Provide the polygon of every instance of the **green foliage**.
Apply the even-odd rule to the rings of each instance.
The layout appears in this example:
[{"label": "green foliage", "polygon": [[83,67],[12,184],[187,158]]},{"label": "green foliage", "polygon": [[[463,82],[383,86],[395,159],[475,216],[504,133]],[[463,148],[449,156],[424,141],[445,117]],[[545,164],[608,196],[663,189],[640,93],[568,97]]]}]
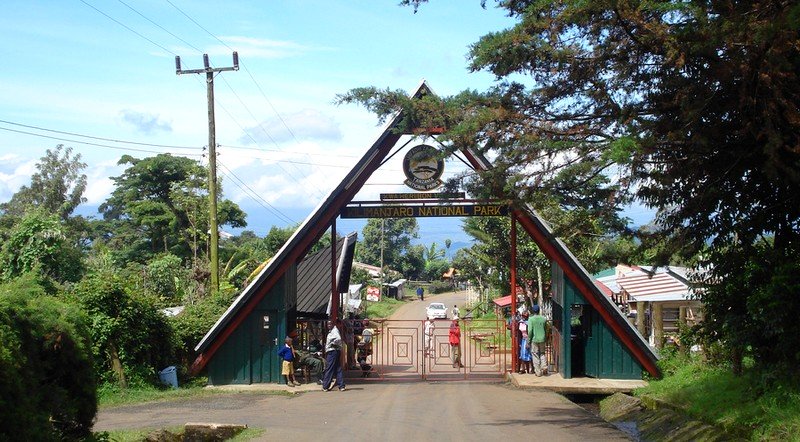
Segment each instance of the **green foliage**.
[{"label": "green foliage", "polygon": [[[196,161],[183,157],[174,157],[168,154],[160,154],[153,157],[139,159],[126,155],[120,159],[119,164],[130,164],[121,176],[112,178],[116,186],[110,197],[98,208],[105,220],[99,224],[100,234],[95,240],[105,240],[122,261],[146,262],[152,255],[162,252],[175,254],[183,259],[195,258],[206,247],[209,224],[208,217],[206,173],[204,168]],[[227,225],[242,227],[246,225],[244,212],[233,202],[220,199],[218,206],[218,222],[220,226]]]},{"label": "green foliage", "polygon": [[645,395],[657,398],[677,406],[686,411],[691,415],[704,421],[723,426],[731,432],[753,440],[793,440],[800,431],[800,387],[795,380],[769,381],[769,374],[753,369],[747,370],[743,376],[736,376],[726,367],[706,364],[699,358],[676,353],[662,359],[659,363],[665,375],[662,380],[650,380],[648,387],[636,391],[636,395]]},{"label": "green foliage", "polygon": [[3,244],[0,256],[0,264],[2,268],[2,280],[7,281],[28,272],[35,271],[58,282],[77,281],[80,277],[83,269],[81,251],[68,243],[64,232],[64,228],[57,215],[47,215],[40,211],[35,211],[24,216],[9,232],[7,240]]},{"label": "green foliage", "polygon": [[86,312],[91,319],[91,331],[96,370],[103,380],[109,382],[117,382],[120,374],[113,371],[113,365],[117,356],[127,377],[130,377],[133,383],[147,383],[156,381],[156,371],[174,363],[172,332],[166,317],[159,311],[158,307],[141,295],[130,292],[123,281],[117,274],[106,272],[95,272],[84,278],[73,290],[72,297]]},{"label": "green foliage", "polygon": [[391,218],[389,219],[369,219],[362,232],[362,239],[356,253],[358,261],[368,264],[377,266],[381,266],[381,247],[383,243],[383,266],[399,271],[408,278],[417,278],[424,268],[424,262],[422,256],[422,249],[411,246],[411,239],[418,236],[418,226],[415,218]]},{"label": "green foliage", "polygon": [[800,250],[796,244],[793,249],[776,250],[773,240],[764,240],[752,245],[732,245],[722,251],[714,250],[709,254],[708,261],[719,263],[712,272],[700,276],[705,277],[701,282],[704,288],[700,295],[705,304],[705,317],[701,337],[707,347],[712,348],[714,344],[727,346],[727,354],[737,366],[742,357],[752,356],[761,370],[774,372],[776,376],[797,376],[800,371],[800,324],[796,319],[800,308]]},{"label": "green foliage", "polygon": [[156,299],[160,299],[160,304],[166,306],[171,305],[175,305],[183,301],[185,283],[188,278],[187,271],[183,266],[180,258],[174,255],[166,254],[155,258],[147,264],[144,280],[145,293]]},{"label": "green foliage", "polygon": [[180,350],[180,359],[187,365],[192,362],[195,357],[194,349],[203,337],[230,305],[236,295],[235,291],[231,288],[230,290],[220,290],[202,299],[191,305],[187,305],[184,311],[179,315],[170,319],[175,335],[175,339]]},{"label": "green foliage", "polygon": [[0,210],[3,214],[18,217],[23,217],[27,211],[39,209],[45,213],[57,215],[62,221],[68,219],[77,206],[87,200],[83,196],[87,183],[87,176],[80,172],[86,168],[86,164],[80,161],[81,154],[72,155],[72,148],[58,144],[54,150],[48,149],[45,154],[36,165],[37,171],[31,177],[31,182],[29,186],[23,186],[12,196],[11,200],[0,205]]},{"label": "green foliage", "polygon": [[47,295],[31,274],[0,286],[0,440],[79,440],[89,435],[97,408],[94,374],[92,368],[91,346],[86,316],[76,308]]},{"label": "green foliage", "polygon": [[[515,22],[511,27],[485,35],[470,47],[469,69],[494,73],[499,83],[484,93],[466,91],[433,104],[431,96],[417,103],[396,92],[360,87],[341,97],[341,102],[359,102],[384,117],[400,110],[406,129],[436,122],[447,129],[440,141],[449,142],[452,149],[471,147],[492,158],[495,168],[467,181],[472,195],[517,198],[541,211],[590,272],[603,267],[592,265],[608,259],[600,254],[624,252],[627,247],[605,247],[579,237],[622,233],[618,211],[633,200],[660,211],[643,242],[655,265],[668,264],[676,257],[689,261],[699,254],[709,289],[703,300],[712,313],[707,332],[709,339],[727,346],[736,360],[749,350],[765,363],[797,372],[798,360],[795,321],[778,319],[800,317],[797,283],[792,276],[798,274],[797,245],[800,241],[800,149],[800,6],[795,2],[593,1],[578,0],[536,1],[497,1]],[[748,255],[764,256],[775,277],[746,263]],[[760,254],[753,248],[767,236],[773,237],[769,253]],[[426,0],[403,0],[416,11]]]},{"label": "green foliage", "polygon": [[453,291],[453,284],[449,281],[433,281],[428,288],[428,292],[431,294],[435,294],[451,292]]},{"label": "green foliage", "polygon": [[367,318],[388,318],[399,308],[404,304],[404,302],[396,299],[385,296],[383,296],[379,302],[366,301],[366,306],[365,310]]}]

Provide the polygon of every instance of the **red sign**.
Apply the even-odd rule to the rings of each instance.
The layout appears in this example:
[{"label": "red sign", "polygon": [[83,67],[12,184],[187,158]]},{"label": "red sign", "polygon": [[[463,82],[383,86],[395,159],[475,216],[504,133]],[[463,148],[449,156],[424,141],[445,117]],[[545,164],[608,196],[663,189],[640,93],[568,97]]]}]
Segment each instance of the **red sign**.
[{"label": "red sign", "polygon": [[380,301],[381,295],[380,288],[376,287],[373,287],[369,286],[368,288],[367,286],[366,300],[375,302]]}]

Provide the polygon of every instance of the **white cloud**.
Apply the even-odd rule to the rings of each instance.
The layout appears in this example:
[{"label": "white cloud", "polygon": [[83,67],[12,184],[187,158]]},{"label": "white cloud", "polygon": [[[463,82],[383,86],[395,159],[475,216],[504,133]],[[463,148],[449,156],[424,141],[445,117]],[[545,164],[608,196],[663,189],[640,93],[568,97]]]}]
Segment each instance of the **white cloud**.
[{"label": "white cloud", "polygon": [[31,175],[36,172],[35,166],[39,158],[27,160],[16,154],[7,154],[0,157],[0,188],[0,201],[3,202],[10,200],[14,193],[18,191],[21,186],[29,184]]},{"label": "white cloud", "polygon": [[[303,140],[323,140],[338,141],[342,139],[342,132],[339,124],[334,118],[314,109],[305,109],[298,112],[283,115],[282,117],[274,116],[264,120],[256,126],[245,129],[245,134],[240,137],[240,142],[247,144],[261,144],[268,145],[294,139]],[[291,133],[287,128],[291,128]]]},{"label": "white cloud", "polygon": [[241,57],[252,58],[263,58],[270,59],[294,57],[315,50],[326,49],[303,45],[292,41],[276,40],[243,36],[223,36],[219,38],[226,44],[213,45],[205,49],[210,56],[231,56],[231,48],[239,53]]},{"label": "white cloud", "polygon": [[123,122],[132,125],[138,132],[149,135],[159,132],[172,132],[171,122],[163,121],[159,115],[146,112],[141,112],[129,109],[122,109],[119,114]]}]

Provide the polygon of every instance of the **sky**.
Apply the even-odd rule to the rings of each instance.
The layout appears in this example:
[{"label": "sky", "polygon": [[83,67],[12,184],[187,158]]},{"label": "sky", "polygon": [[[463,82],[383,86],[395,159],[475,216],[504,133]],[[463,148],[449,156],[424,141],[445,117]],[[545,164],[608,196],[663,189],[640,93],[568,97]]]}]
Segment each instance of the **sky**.
[{"label": "sky", "polygon": [[[0,203],[8,200],[19,187],[28,183],[39,158],[59,143],[73,148],[87,164],[88,187],[82,215],[96,215],[96,209],[113,191],[112,178],[125,169],[117,163],[122,154],[142,158],[160,153],[188,156],[205,162],[203,147],[208,143],[205,75],[176,75],[174,58],[180,55],[183,69],[200,69],[204,52],[215,67],[232,66],[232,50],[238,51],[241,70],[219,74],[215,79],[216,129],[219,170],[225,197],[235,201],[248,213],[249,229],[264,235],[272,225],[284,226],[302,221],[335,186],[382,131],[376,116],[356,105],[334,105],[335,97],[353,88],[366,86],[413,91],[424,78],[437,94],[447,96],[468,89],[485,90],[496,81],[488,72],[469,73],[466,56],[470,45],[483,35],[511,26],[513,22],[489,2],[484,10],[478,0],[434,1],[418,9],[398,6],[399,0],[269,0],[224,2],[197,0],[6,0],[0,20],[0,49],[4,62],[0,75]],[[373,199],[380,192],[405,192],[399,157],[371,178],[356,199]],[[435,241],[452,230],[454,239],[464,238],[452,220],[419,220]],[[458,163],[447,163],[445,176],[464,170]],[[353,230],[349,220],[340,224],[338,230]]]}]

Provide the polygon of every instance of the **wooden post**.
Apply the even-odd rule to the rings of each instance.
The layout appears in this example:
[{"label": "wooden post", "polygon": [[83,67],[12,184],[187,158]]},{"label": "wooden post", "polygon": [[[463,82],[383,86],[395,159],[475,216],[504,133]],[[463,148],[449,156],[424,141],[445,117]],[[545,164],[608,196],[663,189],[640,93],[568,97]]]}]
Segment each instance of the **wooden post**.
[{"label": "wooden post", "polygon": [[646,302],[636,302],[637,310],[636,325],[638,330],[643,337],[647,340],[646,327]]},{"label": "wooden post", "polygon": [[656,349],[661,349],[663,346],[663,322],[662,305],[658,302],[654,302],[652,305],[652,316],[651,320],[653,327],[654,341]]},{"label": "wooden post", "polygon": [[331,303],[331,314],[330,319],[334,321],[339,317],[339,295],[337,287],[336,275],[337,271],[336,235],[336,219],[334,218],[331,224],[331,288],[332,292]]},{"label": "wooden post", "polygon": [[512,359],[512,372],[516,373],[518,369],[519,343],[517,339],[519,325],[513,319],[515,316],[517,308],[516,291],[517,287],[516,282],[516,278],[517,274],[516,269],[517,242],[516,233],[516,216],[512,211],[511,220],[511,230],[510,234],[511,250],[510,262],[511,308],[511,327]]}]

